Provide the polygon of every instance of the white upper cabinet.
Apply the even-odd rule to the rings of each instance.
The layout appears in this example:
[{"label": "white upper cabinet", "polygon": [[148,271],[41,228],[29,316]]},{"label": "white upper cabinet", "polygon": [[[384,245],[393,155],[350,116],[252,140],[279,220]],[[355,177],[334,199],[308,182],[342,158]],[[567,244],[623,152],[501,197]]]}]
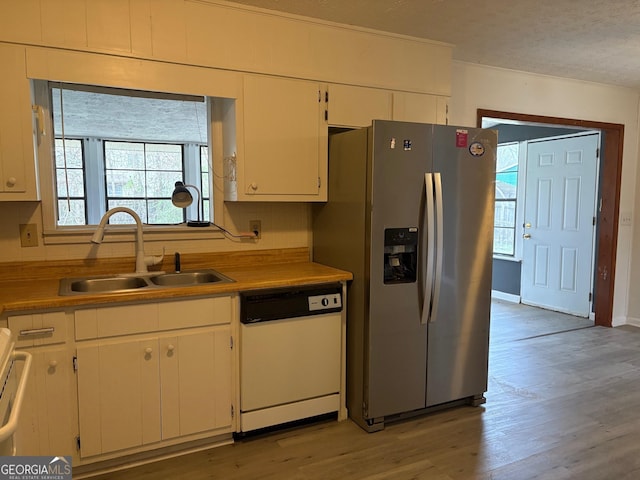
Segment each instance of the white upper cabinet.
[{"label": "white upper cabinet", "polygon": [[0,200],[38,200],[38,192],[36,180],[30,83],[26,76],[25,49],[17,46],[0,43],[0,63],[2,67],[0,95],[1,112],[0,117]]},{"label": "white upper cabinet", "polygon": [[393,120],[413,122],[443,124],[447,124],[447,113],[448,97],[424,94],[420,94],[404,92],[393,92]]},{"label": "white upper cabinet", "polygon": [[390,120],[392,113],[392,95],[391,91],[363,87],[344,85],[332,84],[328,86],[329,96],[329,106],[328,121],[330,126],[349,127],[363,127],[371,125],[373,119]]},{"label": "white upper cabinet", "polygon": [[240,122],[242,138],[238,138],[238,155],[231,174],[227,174],[228,179],[225,194],[225,200],[252,201],[327,201],[327,152],[326,89],[318,82],[252,75],[246,75],[244,83]]}]

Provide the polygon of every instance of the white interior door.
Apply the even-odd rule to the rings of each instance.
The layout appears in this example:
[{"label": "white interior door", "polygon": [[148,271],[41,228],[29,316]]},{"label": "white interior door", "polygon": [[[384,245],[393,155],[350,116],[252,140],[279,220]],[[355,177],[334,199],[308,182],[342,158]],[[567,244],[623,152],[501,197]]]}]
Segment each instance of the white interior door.
[{"label": "white interior door", "polygon": [[585,317],[589,317],[592,277],[596,184],[598,165],[597,153],[600,135],[596,134],[528,143],[526,179],[525,212],[523,230],[523,253],[521,299],[523,303]]}]

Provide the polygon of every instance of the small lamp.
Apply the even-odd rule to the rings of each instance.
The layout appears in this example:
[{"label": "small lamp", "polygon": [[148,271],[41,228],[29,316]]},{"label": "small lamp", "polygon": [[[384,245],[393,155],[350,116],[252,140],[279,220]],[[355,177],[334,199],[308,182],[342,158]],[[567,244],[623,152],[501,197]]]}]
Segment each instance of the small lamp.
[{"label": "small lamp", "polygon": [[195,185],[185,184],[179,180],[175,184],[175,188],[172,194],[171,198],[173,205],[179,208],[186,208],[192,204],[193,198],[187,187],[193,188],[197,193],[198,202],[197,204],[198,220],[187,220],[187,226],[192,227],[206,227],[210,225],[209,221],[202,220],[203,212],[203,204],[200,191]]}]

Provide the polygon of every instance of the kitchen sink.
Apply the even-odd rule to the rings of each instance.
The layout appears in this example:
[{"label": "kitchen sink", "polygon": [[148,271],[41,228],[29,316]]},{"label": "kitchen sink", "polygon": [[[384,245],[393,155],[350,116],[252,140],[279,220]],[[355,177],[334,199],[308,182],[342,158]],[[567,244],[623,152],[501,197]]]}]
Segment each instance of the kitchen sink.
[{"label": "kitchen sink", "polygon": [[127,290],[143,288],[148,286],[145,278],[139,277],[110,277],[106,278],[88,278],[70,281],[67,289],[72,292],[85,293],[94,293],[117,292]]},{"label": "kitchen sink", "polygon": [[176,286],[185,286],[230,281],[230,279],[212,270],[202,270],[200,271],[188,271],[177,273],[168,273],[152,276],[149,279],[154,285],[171,287]]},{"label": "kitchen sink", "polygon": [[91,294],[118,293],[137,290],[195,286],[222,282],[223,283],[235,281],[213,270],[205,269],[194,271],[188,271],[177,273],[151,273],[147,275],[128,275],[102,276],[78,278],[65,278],[60,281],[59,295]]}]

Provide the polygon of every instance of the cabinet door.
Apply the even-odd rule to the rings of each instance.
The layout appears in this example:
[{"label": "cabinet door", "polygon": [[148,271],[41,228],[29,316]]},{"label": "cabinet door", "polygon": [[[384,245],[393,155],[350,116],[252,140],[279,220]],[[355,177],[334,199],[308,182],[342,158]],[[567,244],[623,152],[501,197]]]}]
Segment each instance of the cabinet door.
[{"label": "cabinet door", "polygon": [[401,121],[443,124],[447,124],[447,98],[439,96],[432,95],[401,92],[393,92],[393,119]]},{"label": "cabinet door", "polygon": [[392,93],[388,91],[377,89],[343,85],[329,85],[329,113],[328,118],[329,124],[333,126],[352,127],[365,127],[371,125],[373,119],[391,120]]},{"label": "cabinet door", "polygon": [[160,404],[159,355],[157,338],[124,341],[119,340],[77,347],[78,371],[78,395],[80,438],[81,446],[80,455],[84,457],[115,451],[142,445],[160,440]]},{"label": "cabinet door", "polygon": [[0,43],[0,65],[2,65],[2,88],[0,88],[0,103],[2,110],[0,117],[0,200],[39,200],[36,185],[30,85],[26,75],[25,48]]},{"label": "cabinet door", "polygon": [[18,454],[31,456],[52,455],[74,456],[76,451],[75,444],[76,431],[72,413],[74,406],[69,400],[73,392],[72,388],[73,377],[72,354],[67,348],[32,349],[33,361],[18,427],[15,437]]},{"label": "cabinet door", "polygon": [[232,402],[231,373],[232,364],[230,340],[231,335],[229,326],[225,326],[192,333],[186,333],[173,336],[164,336],[159,339],[160,353],[162,420],[162,438],[166,439],[211,430],[226,428],[231,432],[232,422],[231,408]]},{"label": "cabinet door", "polygon": [[263,76],[246,76],[244,80],[243,115],[244,156],[238,159],[237,176],[238,200],[326,201],[327,151],[327,132],[325,90],[319,83]]}]

